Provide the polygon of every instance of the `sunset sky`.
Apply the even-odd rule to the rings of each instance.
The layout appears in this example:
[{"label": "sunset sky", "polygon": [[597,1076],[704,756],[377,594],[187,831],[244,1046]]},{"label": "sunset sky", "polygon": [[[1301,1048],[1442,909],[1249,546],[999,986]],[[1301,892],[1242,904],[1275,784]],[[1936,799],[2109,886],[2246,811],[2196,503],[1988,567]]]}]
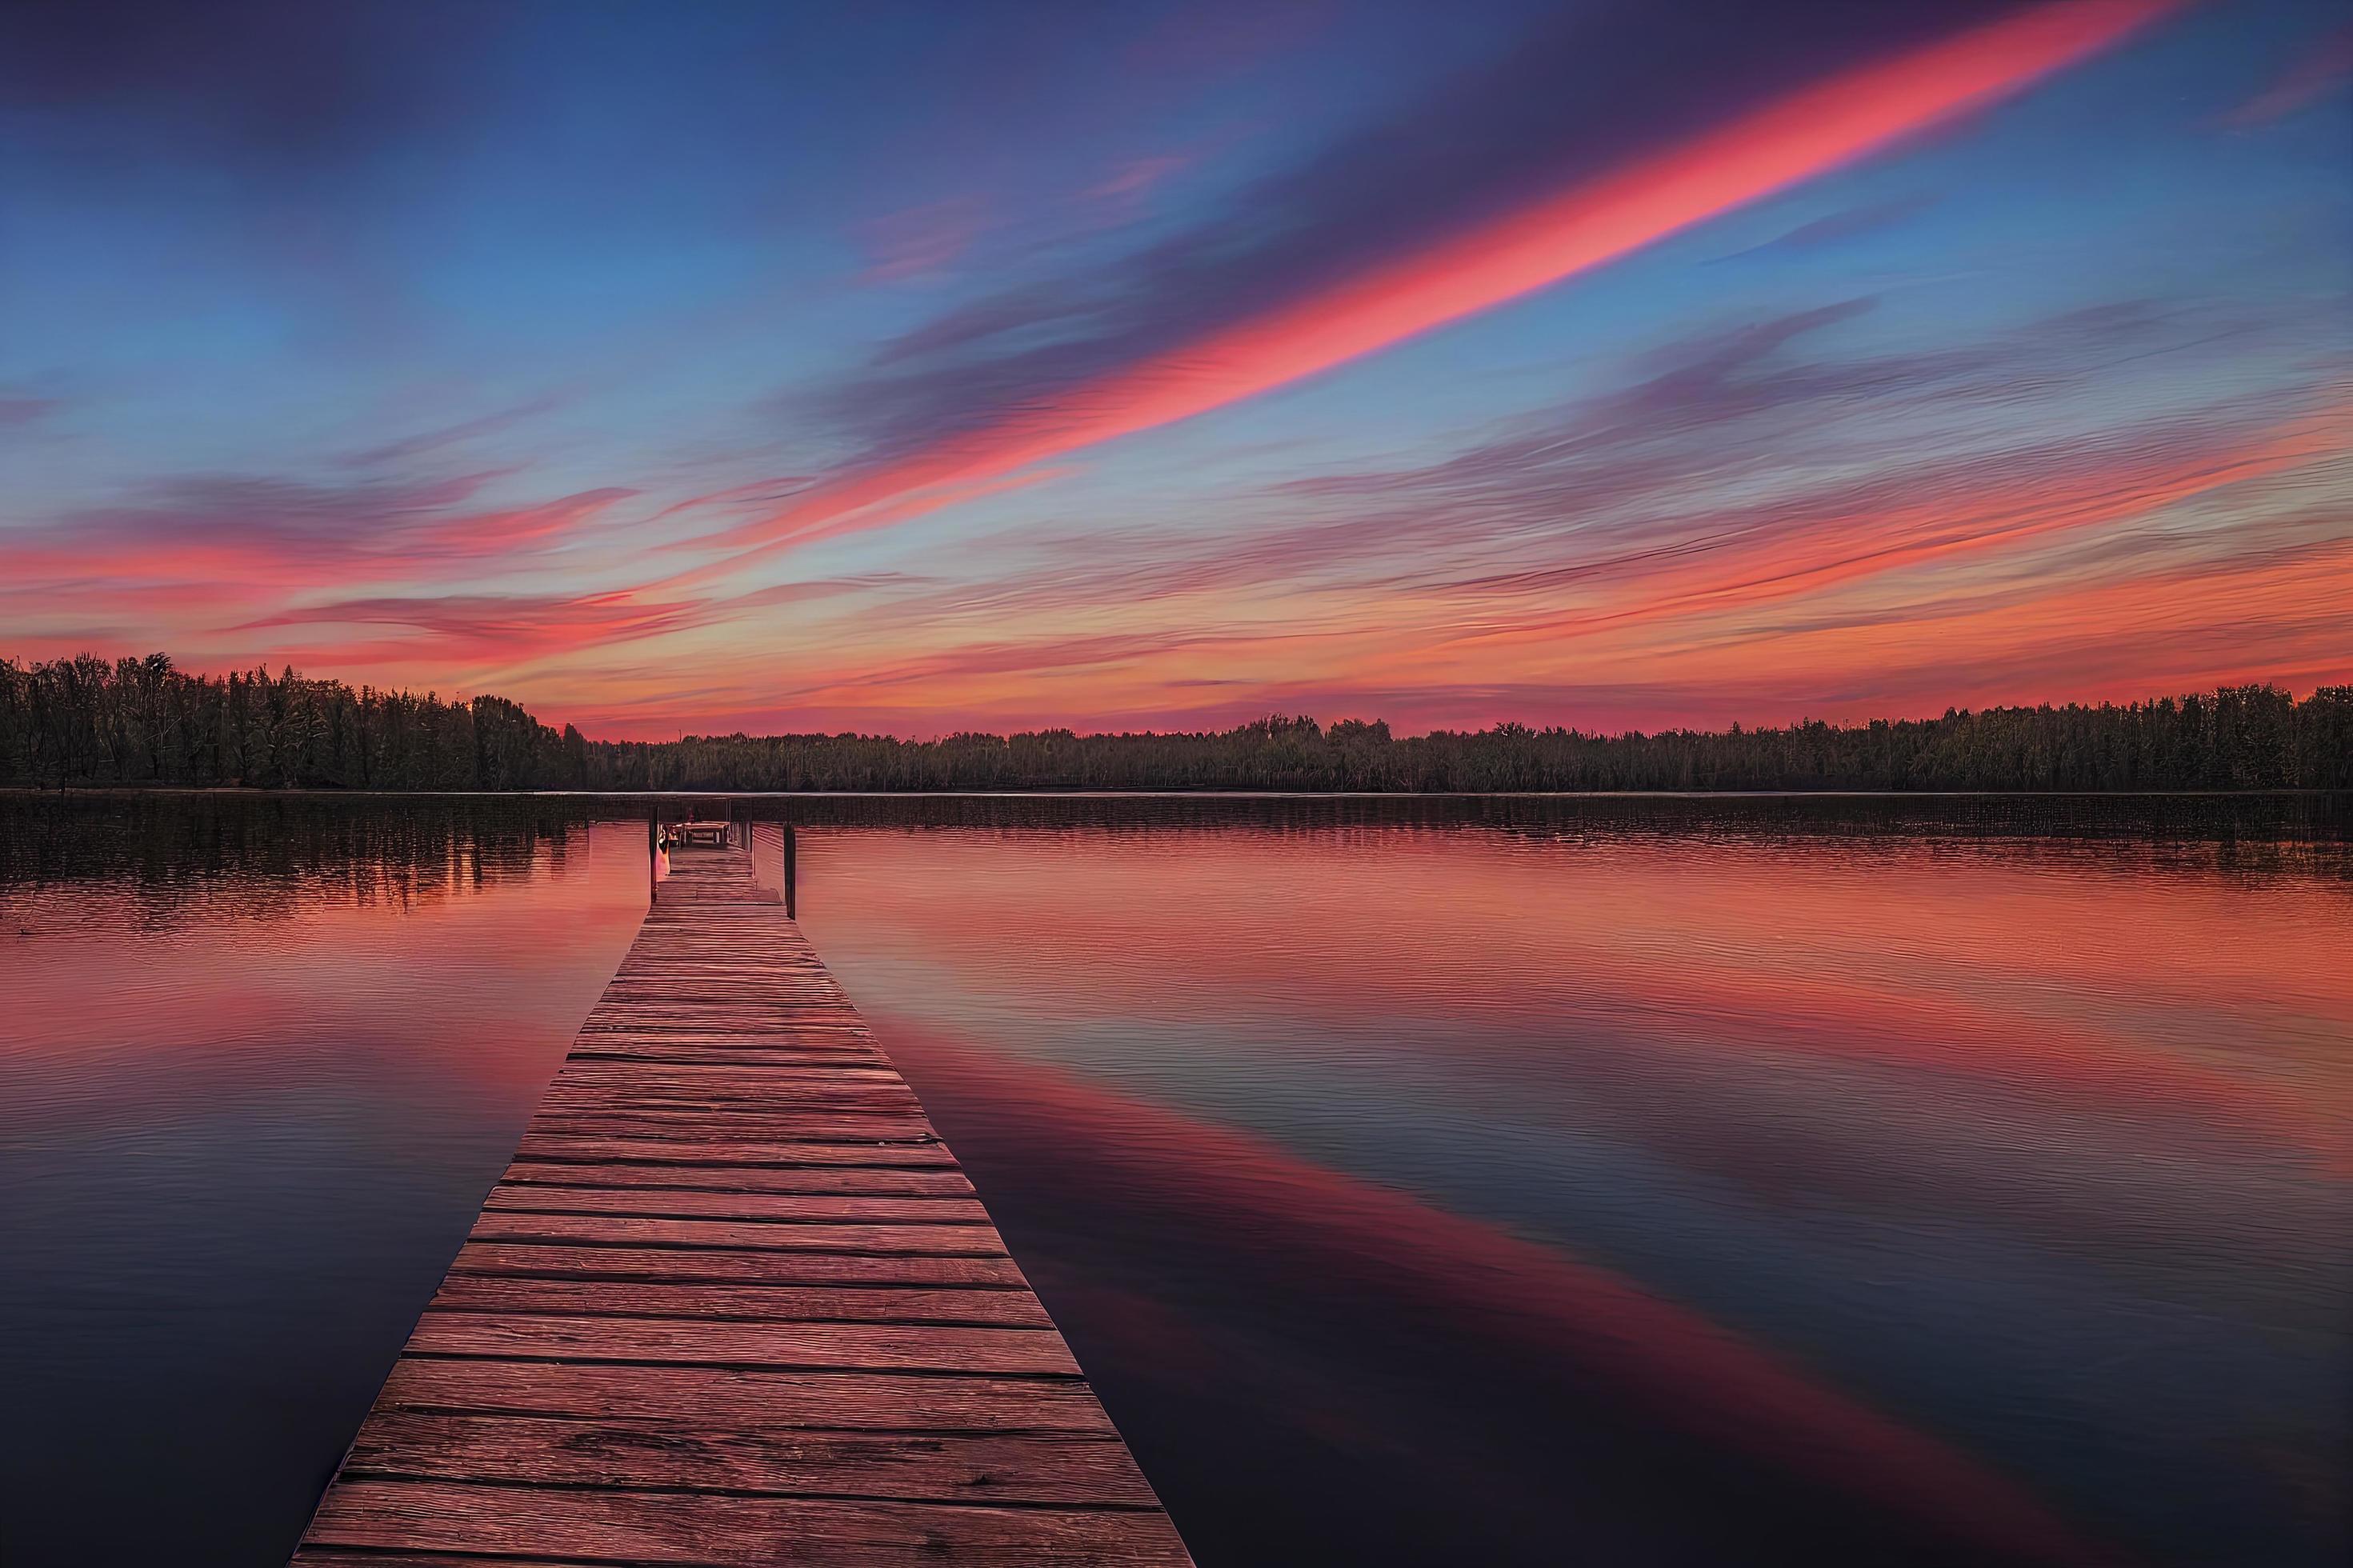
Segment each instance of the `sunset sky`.
[{"label": "sunset sky", "polygon": [[1616,0],[1107,4],[157,4],[0,12],[0,655],[167,650],[192,669],[282,664],[353,681],[503,694],[601,737],[723,731],[1205,727],[1276,710],[1387,719],[1405,731],[1515,721],[1608,730],[1919,714],[1989,702],[2123,699],[2264,679],[2300,691],[2353,670],[2353,7],[2341,1]]}]

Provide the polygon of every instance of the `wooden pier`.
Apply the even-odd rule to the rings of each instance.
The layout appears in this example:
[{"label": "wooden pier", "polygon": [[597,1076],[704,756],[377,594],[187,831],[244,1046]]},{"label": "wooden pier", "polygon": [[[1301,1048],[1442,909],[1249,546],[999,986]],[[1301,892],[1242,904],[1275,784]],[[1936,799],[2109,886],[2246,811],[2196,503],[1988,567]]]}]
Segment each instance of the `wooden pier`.
[{"label": "wooden pier", "polygon": [[747,848],[681,849],[636,941],[593,1012],[324,1496],[293,1561],[306,1568],[452,1568],[491,1558],[518,1568],[629,1565],[1188,1563],[1179,1539],[949,1151],[772,890],[755,888]]}]

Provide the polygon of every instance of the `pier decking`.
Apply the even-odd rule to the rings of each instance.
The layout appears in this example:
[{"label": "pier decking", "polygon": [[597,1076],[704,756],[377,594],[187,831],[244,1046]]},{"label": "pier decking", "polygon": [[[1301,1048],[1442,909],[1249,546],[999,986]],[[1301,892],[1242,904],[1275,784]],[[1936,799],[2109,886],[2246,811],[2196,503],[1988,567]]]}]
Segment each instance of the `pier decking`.
[{"label": "pier decking", "polygon": [[303,1568],[448,1568],[491,1557],[519,1568],[681,1565],[1188,1563],[1179,1539],[946,1146],[774,894],[754,889],[747,850],[684,849],[367,1417],[293,1558]]}]

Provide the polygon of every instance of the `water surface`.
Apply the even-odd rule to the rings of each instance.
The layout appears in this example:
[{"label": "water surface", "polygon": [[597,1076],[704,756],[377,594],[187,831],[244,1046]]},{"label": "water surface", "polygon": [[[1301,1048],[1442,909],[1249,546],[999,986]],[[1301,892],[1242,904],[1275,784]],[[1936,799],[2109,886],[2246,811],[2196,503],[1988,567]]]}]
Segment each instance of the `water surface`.
[{"label": "water surface", "polygon": [[592,826],[493,805],[383,806],[157,799],[120,811],[0,801],[0,1562],[11,1568],[109,1563],[280,1564],[645,909],[646,837],[642,824]]},{"label": "water surface", "polygon": [[[2336,1562],[2345,1543],[2348,1179],[2353,1171],[2353,886],[2343,845],[2033,837],[2015,819],[1799,822],[1751,806],[964,803],[798,805],[801,919],[947,1134],[1202,1563]],[[156,803],[72,851],[56,818],[8,807],[0,886],[11,1008],[1,1019],[1,1373],[15,1406],[0,1437],[8,1563],[85,1562],[88,1519],[161,1499],[153,1545],[187,1563],[280,1558],[643,908],[645,827],[611,805]]]}]

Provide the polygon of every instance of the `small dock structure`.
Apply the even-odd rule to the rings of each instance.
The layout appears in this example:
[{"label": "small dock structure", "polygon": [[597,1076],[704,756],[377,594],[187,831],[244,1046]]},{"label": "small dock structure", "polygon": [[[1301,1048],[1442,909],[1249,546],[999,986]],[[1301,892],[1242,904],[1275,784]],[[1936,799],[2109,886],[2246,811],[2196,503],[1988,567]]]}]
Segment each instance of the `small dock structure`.
[{"label": "small dock structure", "polygon": [[754,878],[750,847],[679,847],[635,942],[597,1004],[344,1458],[292,1559],[301,1568],[765,1568],[772,1564],[1189,1564],[1186,1549],[947,1146],[784,907]]}]

